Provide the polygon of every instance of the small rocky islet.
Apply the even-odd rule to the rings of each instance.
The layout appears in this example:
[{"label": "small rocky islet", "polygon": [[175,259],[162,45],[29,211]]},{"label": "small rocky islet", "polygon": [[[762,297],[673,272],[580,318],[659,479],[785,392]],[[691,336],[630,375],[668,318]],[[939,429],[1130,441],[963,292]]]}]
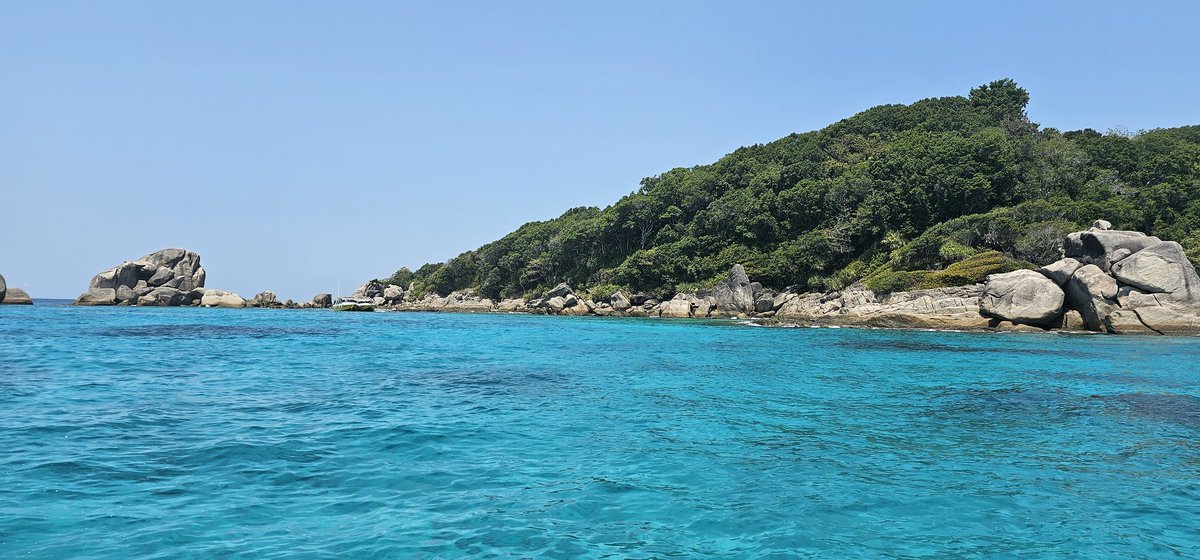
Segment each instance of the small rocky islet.
[{"label": "small rocky islet", "polygon": [[200,263],[200,257],[197,253],[179,248],[167,248],[131,261],[127,261],[99,273],[92,278],[87,291],[76,298],[75,305],[90,306],[130,306],[175,307],[179,306],[241,308],[247,307],[284,308],[329,307],[332,302],[331,294],[318,294],[312,301],[299,304],[290,300],[279,302],[274,292],[265,291],[248,300],[233,292],[205,287],[207,273]]},{"label": "small rocky islet", "polygon": [[318,294],[310,302],[278,301],[275,292],[265,291],[248,300],[232,292],[205,288],[205,272],[196,253],[182,249],[165,249],[98,273],[76,305],[101,305],[290,308],[329,308],[339,304],[343,309],[366,310],[471,312],[515,312],[536,314],[682,318],[745,318],[769,325],[784,324],[962,330],[1092,331],[1119,334],[1200,334],[1200,278],[1179,244],[1135,231],[1112,230],[1109,222],[1098,220],[1087,230],[1068,234],[1063,241],[1062,259],[1038,268],[990,275],[985,282],[971,285],[877,294],[859,282],[839,292],[803,293],[791,290],[775,291],[751,280],[741,265],[734,265],[725,280],[708,289],[679,293],[665,302],[642,293],[628,294],[618,291],[603,299],[578,294],[563,282],[539,298],[492,300],[467,289],[443,296],[433,293],[417,294],[413,288],[368,281],[348,297],[335,300],[331,294]]},{"label": "small rocky islet", "polygon": [[17,305],[32,305],[32,299],[23,289],[12,287],[8,287],[4,277],[0,274],[0,304]]}]

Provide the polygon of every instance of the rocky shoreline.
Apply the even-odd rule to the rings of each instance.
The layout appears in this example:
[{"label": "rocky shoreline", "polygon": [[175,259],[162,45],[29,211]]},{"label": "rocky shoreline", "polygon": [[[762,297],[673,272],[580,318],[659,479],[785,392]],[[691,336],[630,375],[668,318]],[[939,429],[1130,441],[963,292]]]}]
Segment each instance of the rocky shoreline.
[{"label": "rocky shoreline", "polygon": [[1136,232],[1111,230],[1108,223],[1101,220],[1085,231],[1072,233],[1064,240],[1063,259],[1034,270],[1022,270],[989,276],[985,284],[877,294],[858,283],[840,291],[822,293],[776,292],[750,280],[741,264],[733,266],[726,279],[710,289],[676,294],[671,300],[660,301],[643,294],[626,295],[620,291],[598,301],[575,293],[568,284],[560,284],[540,298],[493,301],[470,290],[456,291],[444,297],[431,293],[415,299],[405,287],[367,282],[348,299],[393,311],[518,312],[535,314],[686,318],[746,318],[765,325],[797,325],[985,331],[1060,331],[1123,334],[1200,334],[1200,278],[1179,244]]},{"label": "rocky shoreline", "polygon": [[468,289],[442,296],[434,293],[417,294],[413,286],[386,285],[372,280],[359,287],[351,296],[335,300],[331,294],[318,294],[309,302],[279,301],[274,292],[264,291],[249,300],[231,292],[204,288],[206,276],[198,254],[182,249],[165,249],[98,273],[76,305],[176,306],[279,309],[328,308],[414,312],[503,313],[614,317],[709,318],[745,318],[764,325],[785,325],[927,329],[969,331],[1061,331],[1124,334],[1200,334],[1200,277],[1179,244],[1132,231],[1116,231],[1101,219],[1088,230],[1069,234],[1063,242],[1062,259],[1044,266],[989,276],[986,282],[972,285],[877,294],[859,282],[840,291],[805,293],[788,288],[779,293],[751,280],[741,265],[733,265],[726,278],[709,289],[680,293],[665,302],[644,294],[613,293],[600,298],[578,293],[563,282],[539,298],[492,300]]}]

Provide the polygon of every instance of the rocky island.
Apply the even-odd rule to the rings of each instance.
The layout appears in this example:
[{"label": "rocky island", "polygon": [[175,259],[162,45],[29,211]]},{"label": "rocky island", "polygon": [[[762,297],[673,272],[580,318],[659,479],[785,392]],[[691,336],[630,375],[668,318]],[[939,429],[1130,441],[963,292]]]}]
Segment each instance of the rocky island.
[{"label": "rocky island", "polygon": [[190,305],[199,301],[203,296],[206,273],[200,262],[199,254],[182,249],[172,248],[151,253],[133,261],[127,261],[95,275],[89,285],[88,291],[80,295],[75,301],[76,305],[115,305],[170,306]]},{"label": "rocky island", "polygon": [[1107,135],[1091,129],[1064,132],[1030,121],[1025,111],[1030,96],[1012,80],[1002,79],[970,89],[969,94],[874,107],[820,129],[738,149],[711,164],[676,169],[642,180],[639,188],[608,207],[574,207],[556,218],[527,223],[499,239],[449,259],[365,283],[346,299],[320,294],[308,303],[281,301],[269,290],[247,299],[230,292],[205,288],[198,254],[169,248],[100,272],[76,302],[81,305],[181,306],[483,312],[682,318],[742,317],[765,323],[949,329],[1052,330],[1156,334],[1200,333],[1200,285],[1195,268],[1200,252],[1200,125]]},{"label": "rocky island", "polygon": [[168,248],[144,256],[136,260],[123,262],[94,276],[86,292],[77,297],[74,305],[91,306],[130,306],[175,307],[184,306],[238,308],[252,307],[283,308],[330,307],[331,299],[328,294],[320,294],[310,303],[298,304],[292,301],[278,302],[275,292],[265,291],[248,300],[233,292],[205,288],[207,273],[200,263],[200,257],[197,253],[179,248]]},{"label": "rocky island", "polygon": [[573,207],[556,217],[525,224],[495,240],[443,261],[398,270],[363,287],[355,296],[382,308],[677,317],[747,317],[763,322],[964,329],[1071,330],[1123,333],[1176,333],[1196,331],[1195,269],[1200,253],[1200,125],[1132,132],[1064,131],[1032,122],[1026,112],[1029,93],[1007,78],[970,89],[968,94],[877,106],[817,129],[737,149],[709,164],[675,168],[642,180],[635,190],[606,207]]}]

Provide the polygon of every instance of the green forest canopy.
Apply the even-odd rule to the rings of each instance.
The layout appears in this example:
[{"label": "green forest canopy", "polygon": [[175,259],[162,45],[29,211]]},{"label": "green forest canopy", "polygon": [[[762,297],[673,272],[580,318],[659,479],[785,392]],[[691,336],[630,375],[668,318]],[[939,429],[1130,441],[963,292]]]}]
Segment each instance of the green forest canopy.
[{"label": "green forest canopy", "polygon": [[601,299],[617,289],[668,297],[679,291],[712,286],[734,263],[742,263],[751,277],[769,287],[808,290],[839,289],[860,279],[880,292],[973,283],[990,274],[1057,260],[1062,236],[1103,217],[1121,229],[1133,229],[1181,242],[1194,262],[1200,257],[1200,126],[1159,129],[1132,134],[1091,130],[1064,132],[1030,122],[1025,112],[1029,94],[1008,78],[972,89],[969,95],[926,99],[907,105],[880,105],[821,129],[739,149],[712,164],[671,170],[642,181],[639,189],[606,208],[574,207],[555,219],[528,223],[498,240],[438,264],[427,264],[414,272],[404,268],[385,281],[443,295],[469,287],[490,298],[535,297],[561,281]]}]

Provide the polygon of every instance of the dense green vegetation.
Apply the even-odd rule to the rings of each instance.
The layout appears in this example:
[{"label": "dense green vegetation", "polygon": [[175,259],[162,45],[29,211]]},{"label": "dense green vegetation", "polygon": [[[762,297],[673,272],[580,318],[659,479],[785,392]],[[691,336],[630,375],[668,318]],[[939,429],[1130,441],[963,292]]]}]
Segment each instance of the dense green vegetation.
[{"label": "dense green vegetation", "polygon": [[681,290],[711,285],[735,263],[743,263],[751,277],[770,287],[816,290],[837,289],[861,279],[878,291],[957,285],[981,280],[987,274],[1056,260],[1063,235],[1104,217],[1120,229],[1134,229],[1182,242],[1193,259],[1200,256],[1200,125],[1129,134],[1086,130],[1065,133],[1030,122],[1025,112],[1029,94],[1007,78],[971,90],[970,95],[927,99],[908,105],[881,105],[819,130],[739,149],[710,165],[675,169],[642,181],[640,188],[607,208],[579,207],[551,220],[528,223],[500,239],[439,264],[428,264],[413,273],[403,268],[389,281],[440,294],[471,287],[492,298],[535,295],[560,282],[603,295],[619,288],[667,296]]}]

